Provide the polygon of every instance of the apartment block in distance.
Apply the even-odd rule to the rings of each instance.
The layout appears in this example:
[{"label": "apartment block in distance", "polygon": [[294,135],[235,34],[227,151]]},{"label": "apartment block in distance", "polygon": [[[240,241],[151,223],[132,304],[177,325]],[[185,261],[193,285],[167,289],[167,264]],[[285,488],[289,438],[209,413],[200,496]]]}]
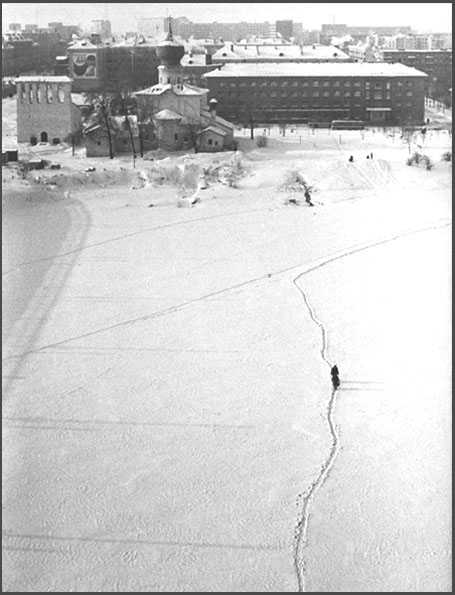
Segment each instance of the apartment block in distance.
[{"label": "apartment block in distance", "polygon": [[429,75],[427,81],[428,86],[426,91],[428,96],[437,99],[445,101],[449,101],[451,95],[452,81],[452,52],[447,50],[389,50],[383,49],[383,58],[385,62],[396,63],[400,63],[417,69]]}]

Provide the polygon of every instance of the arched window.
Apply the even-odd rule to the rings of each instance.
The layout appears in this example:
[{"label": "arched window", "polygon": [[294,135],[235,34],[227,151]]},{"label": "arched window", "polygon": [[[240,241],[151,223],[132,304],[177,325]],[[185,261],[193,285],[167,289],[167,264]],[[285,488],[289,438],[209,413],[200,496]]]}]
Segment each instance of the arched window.
[{"label": "arched window", "polygon": [[48,136],[47,132],[43,131],[42,133],[41,131],[40,140],[42,142],[48,142]]},{"label": "arched window", "polygon": [[47,84],[46,87],[46,91],[47,103],[52,103],[53,99],[53,95],[52,84]]},{"label": "arched window", "polygon": [[36,97],[37,103],[41,103],[42,95],[41,85],[39,84],[37,84],[36,91]]},{"label": "arched window", "polygon": [[64,89],[62,84],[59,84],[58,87],[58,99],[59,103],[63,103],[65,98],[65,96]]}]

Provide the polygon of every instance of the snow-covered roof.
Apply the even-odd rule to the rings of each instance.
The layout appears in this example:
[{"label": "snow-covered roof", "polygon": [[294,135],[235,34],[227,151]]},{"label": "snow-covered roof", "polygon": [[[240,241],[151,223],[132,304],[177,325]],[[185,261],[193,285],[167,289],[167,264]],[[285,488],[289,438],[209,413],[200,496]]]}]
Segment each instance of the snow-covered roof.
[{"label": "snow-covered roof", "polygon": [[206,109],[201,112],[201,119],[204,124],[208,124],[215,123],[222,127],[227,128],[233,130],[235,129],[235,125],[217,115],[213,118],[210,111]]},{"label": "snow-covered roof", "polygon": [[72,102],[76,105],[90,105],[87,96],[83,94],[71,92],[71,98]]},{"label": "snow-covered roof", "polygon": [[191,54],[185,54],[181,60],[180,64],[185,67],[190,66],[206,66],[206,54],[193,53]]},{"label": "snow-covered roof", "polygon": [[[127,130],[126,121],[127,117],[133,135],[137,136],[138,134],[137,116],[116,116],[110,118],[110,128],[114,133],[123,130]],[[97,122],[94,122],[86,127],[83,132],[87,134],[91,133],[99,129],[105,130],[105,124],[102,120]]]},{"label": "snow-covered roof", "polygon": [[90,40],[85,38],[76,40],[68,45],[67,48],[69,50],[95,50],[105,46],[101,43],[99,44],[95,44]]},{"label": "snow-covered roof", "polygon": [[201,134],[205,132],[212,132],[221,136],[225,136],[228,134],[215,126],[209,126],[207,127],[198,133],[199,134]]},{"label": "snow-covered roof", "polygon": [[266,44],[248,43],[242,44],[227,44],[222,48],[213,54],[213,60],[221,60],[225,61],[234,60],[271,60],[332,60],[336,61],[349,60],[349,56],[341,50],[333,46],[315,45],[302,46],[285,44]]},{"label": "snow-covered roof", "polygon": [[235,129],[235,125],[228,121],[224,119],[217,115],[215,119],[216,122],[229,128],[233,130]]},{"label": "snow-covered roof", "polygon": [[133,38],[122,38],[117,40],[113,42],[109,42],[109,47],[114,48],[123,48],[152,47],[154,48],[158,46],[158,42],[156,39],[145,36],[139,35]]},{"label": "snow-covered roof", "polygon": [[134,93],[136,94],[134,95],[159,95],[163,93],[168,90],[172,89],[172,85],[168,84],[163,85],[161,84],[157,84],[150,87]]},{"label": "snow-covered roof", "polygon": [[153,118],[159,120],[180,120],[182,119],[182,115],[178,114],[178,113],[170,109],[163,109],[154,115]]},{"label": "snow-covered roof", "polygon": [[72,78],[65,76],[49,76],[44,75],[40,76],[22,76],[15,79],[15,83],[72,83]]},{"label": "snow-covered roof", "polygon": [[197,96],[201,96],[206,94],[209,92],[208,89],[204,89],[190,85],[185,84],[183,85],[174,85],[168,84],[164,85],[158,84],[143,90],[134,93],[138,96],[145,95],[160,95],[169,90],[172,90],[176,95]]},{"label": "snow-covered roof", "polygon": [[198,96],[206,95],[210,90],[201,88],[187,84],[177,86],[173,85],[173,91],[178,95],[200,95]]},{"label": "snow-covered roof", "polygon": [[280,63],[269,63],[265,64],[259,63],[225,64],[222,68],[204,74],[203,78],[212,79],[235,77],[302,77],[418,77],[427,77],[426,74],[414,68],[398,63],[377,62],[369,63],[353,63],[349,62],[333,63],[306,63],[289,62],[284,64]]}]

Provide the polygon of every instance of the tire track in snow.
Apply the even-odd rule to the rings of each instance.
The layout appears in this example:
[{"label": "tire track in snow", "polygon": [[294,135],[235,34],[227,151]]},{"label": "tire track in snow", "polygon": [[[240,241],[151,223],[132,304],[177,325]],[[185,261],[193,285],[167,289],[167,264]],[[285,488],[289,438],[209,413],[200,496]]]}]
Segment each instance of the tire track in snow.
[{"label": "tire track in snow", "polygon": [[[323,485],[333,465],[339,450],[339,443],[340,437],[334,419],[337,389],[333,389],[327,407],[327,421],[332,441],[328,454],[321,466],[320,472],[316,479],[311,483],[304,496],[302,510],[297,522],[295,533],[294,564],[296,570],[299,592],[305,592],[305,584],[306,566],[303,553],[307,542],[307,535],[310,511],[310,506],[317,492]],[[314,310],[302,288],[298,284],[298,280],[309,272],[352,254],[378,246],[412,234],[424,231],[429,231],[450,225],[450,222],[409,231],[385,239],[373,241],[368,244],[354,248],[331,258],[327,259],[321,263],[306,270],[293,279],[293,283],[301,294],[309,313],[310,317],[320,330],[322,342],[320,352],[322,358],[330,368],[333,364],[328,357],[328,335],[325,326],[316,316]]]}]

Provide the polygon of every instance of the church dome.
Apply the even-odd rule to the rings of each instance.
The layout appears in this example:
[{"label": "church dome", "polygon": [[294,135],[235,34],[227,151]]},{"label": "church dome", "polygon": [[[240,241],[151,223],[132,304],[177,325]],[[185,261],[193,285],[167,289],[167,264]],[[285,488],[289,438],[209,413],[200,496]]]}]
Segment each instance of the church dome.
[{"label": "church dome", "polygon": [[165,40],[158,45],[156,51],[157,55],[160,60],[162,65],[170,67],[180,66],[180,62],[185,53],[184,46],[174,40],[170,30]]}]

